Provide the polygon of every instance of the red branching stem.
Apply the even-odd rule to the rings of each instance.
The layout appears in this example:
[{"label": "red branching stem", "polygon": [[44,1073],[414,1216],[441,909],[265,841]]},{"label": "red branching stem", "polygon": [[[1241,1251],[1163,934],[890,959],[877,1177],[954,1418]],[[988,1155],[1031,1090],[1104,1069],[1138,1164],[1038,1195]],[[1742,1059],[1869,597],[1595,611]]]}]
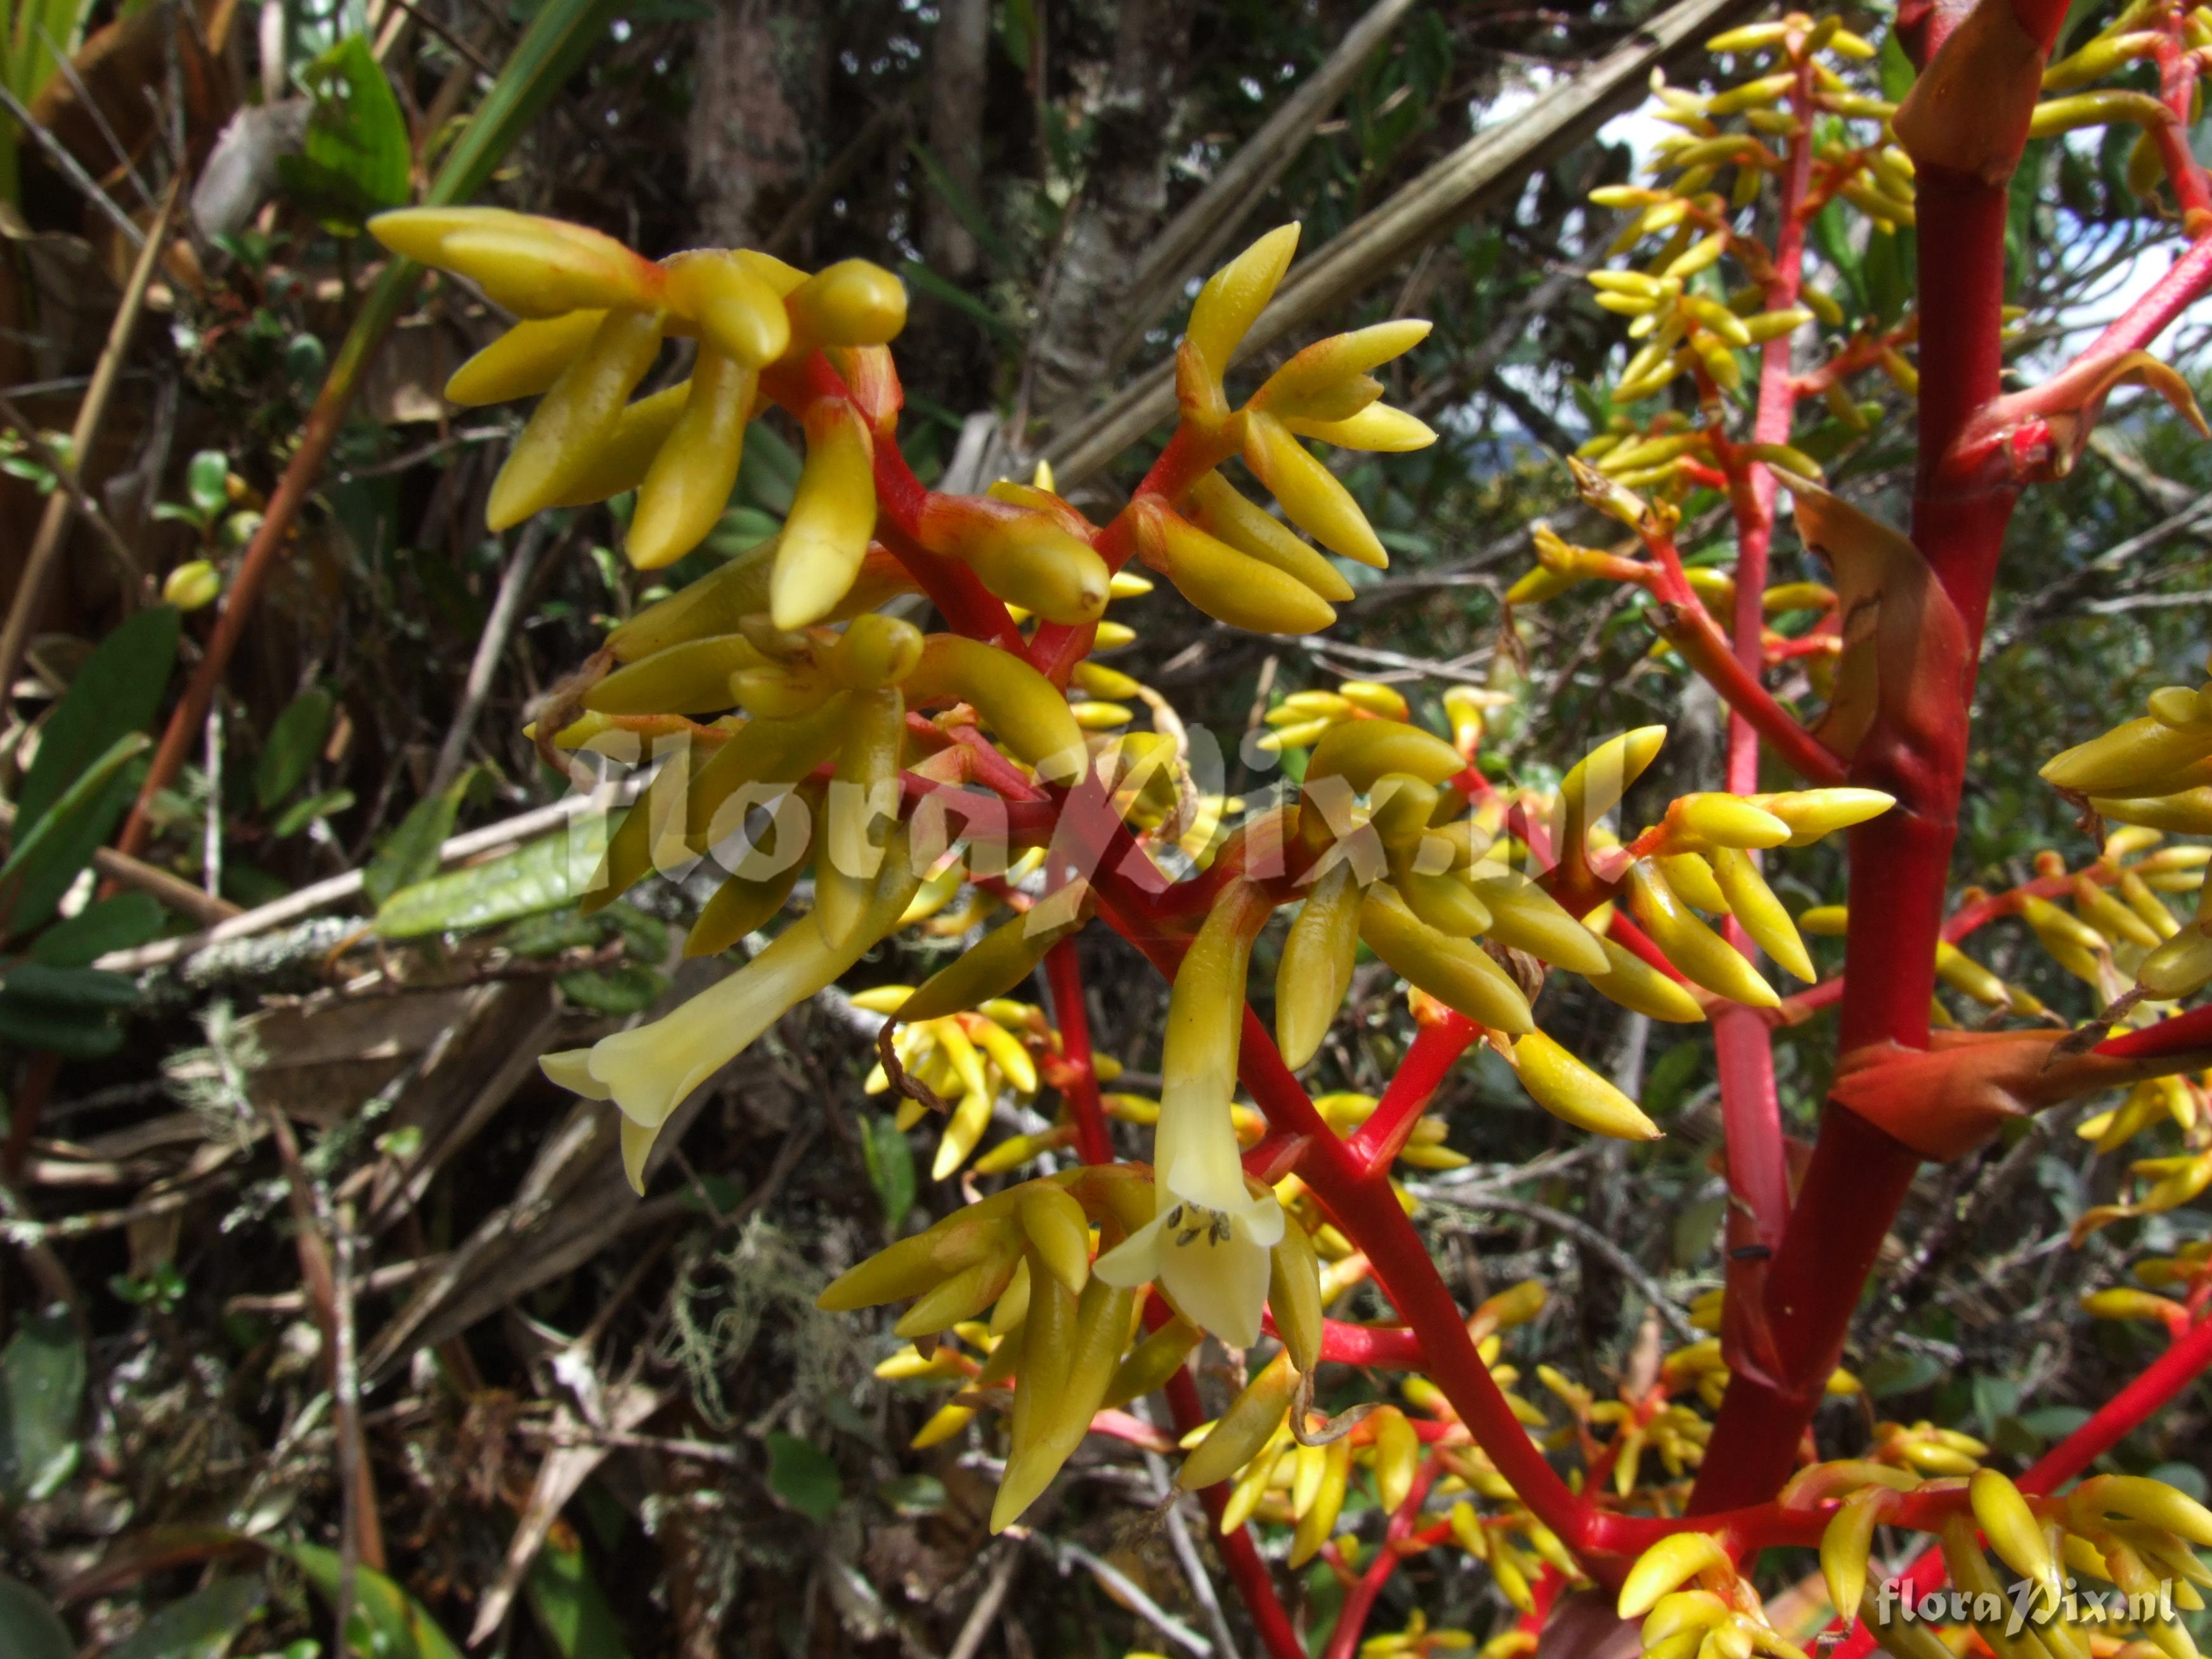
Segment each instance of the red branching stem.
[{"label": "red branching stem", "polygon": [[1421,1026],[1371,1115],[1348,1140],[1354,1167],[1364,1178],[1373,1179],[1387,1174],[1438,1086],[1463,1053],[1481,1036],[1481,1027],[1455,1012],[1448,1012],[1443,1021]]},{"label": "red branching stem", "polygon": [[1758,655],[1747,668],[1682,574],[1679,555],[1669,538],[1661,537],[1650,543],[1660,566],[1648,585],[1662,608],[1661,629],[1668,639],[1730,708],[1771,744],[1783,761],[1810,784],[1832,786],[1844,781],[1844,763],[1782,707],[1759,680]]},{"label": "red branching stem", "polygon": [[[1451,1294],[1387,1181],[1364,1177],[1346,1143],[1330,1130],[1281,1058],[1267,1032],[1248,1006],[1244,1015],[1238,1071],[1259,1109],[1277,1133],[1310,1138],[1297,1172],[1334,1223],[1370,1259],[1377,1285],[1410,1328],[1419,1333],[1427,1354],[1427,1370],[1499,1472],[1533,1512],[1573,1548],[1586,1548],[1598,1516],[1593,1506],[1570,1489],[1529,1437],[1477,1352]],[[1109,860],[1093,880],[1103,918],[1171,981],[1188,942],[1187,936],[1163,932],[1151,918],[1152,900],[1131,886]],[[1597,1559],[1593,1570],[1623,1571],[1627,1563]]]},{"label": "red branching stem", "polygon": [[2178,8],[2164,18],[2166,37],[2157,52],[2161,96],[2175,119],[2152,132],[2185,226],[2192,235],[2201,234],[2207,227],[2201,216],[2212,210],[2212,190],[2209,190],[2204,169],[2195,158],[2186,137],[2191,123],[2197,76],[2197,63],[2183,40],[2184,20]]},{"label": "red branching stem", "polygon": [[[1768,1261],[1783,1239],[1790,1203],[1788,1164],[1769,1028],[1754,1010],[1729,1003],[1712,1014],[1730,1202],[1725,1234],[1729,1250],[1723,1340],[1737,1368],[1771,1358],[1771,1338],[1762,1302]],[[1737,537],[1733,637],[1735,660],[1755,684],[1765,659],[1765,601],[1778,487],[1771,469],[1758,462],[1744,463],[1728,446],[1722,453],[1731,474],[1730,496]],[[1813,66],[1809,55],[1798,67],[1790,100],[1799,119],[1781,183],[1778,234],[1765,302],[1770,311],[1795,306],[1802,286],[1806,224],[1799,211],[1811,176]],[[1796,401],[1789,336],[1764,344],[1753,436],[1757,443],[1786,444],[1792,434]],[[1723,787],[1735,794],[1757,793],[1759,783],[1759,731],[1740,707],[1731,705]],[[1757,948],[1733,916],[1724,923],[1724,938],[1748,960],[1757,961]]]},{"label": "red branching stem", "polygon": [[[2016,1484],[2031,1495],[2050,1495],[2086,1471],[2089,1466],[2156,1413],[2212,1364],[2212,1322],[2206,1322],[2173,1342],[2161,1356],[2087,1419],[2026,1470]],[[1899,1592],[1917,1596],[1942,1587],[1948,1574],[1940,1549],[1929,1548],[1899,1577]],[[1877,1644],[1875,1634],[1860,1624],[1834,1651],[1837,1659],[1863,1659]]]},{"label": "red branching stem", "polygon": [[2205,1322],[2169,1346],[2163,1354],[2027,1471],[2020,1483],[2025,1492],[2048,1494],[2084,1472],[2087,1467],[2163,1407],[2212,1364],[2212,1322]]},{"label": "red branching stem", "polygon": [[2212,1005],[2205,1005],[2151,1025],[2112,1037],[2098,1045],[2094,1053],[2112,1058],[2134,1060],[2177,1055],[2203,1048],[2212,1038]]},{"label": "red branching stem", "polygon": [[1074,936],[1060,940],[1047,953],[1045,966],[1066,1064],[1063,1089],[1074,1121],[1079,1153],[1086,1164],[1110,1163],[1114,1156],[1105,1126],[1104,1114],[1093,1060],[1083,980]]},{"label": "red branching stem", "polygon": [[2174,263],[2155,285],[2141,295],[2084,350],[2076,363],[2105,361],[2147,346],[2212,283],[2212,236],[2200,236]]},{"label": "red branching stem", "polygon": [[[1737,1371],[1723,1401],[1692,1502],[1704,1512],[1761,1500],[1781,1488],[1838,1358],[1862,1285],[1918,1168],[1918,1158],[1899,1141],[1831,1103],[1805,1174],[1796,1212],[1766,1270],[1765,1311],[1776,1340],[1774,1375]],[[1919,170],[1921,392],[1913,537],[1978,644],[2014,491],[1983,477],[1948,477],[1942,465],[1961,433],[1999,395],[2007,192],[2003,185],[1930,165]],[[1963,779],[1971,686],[1923,689],[1905,710],[1881,714],[1854,754],[1850,781],[1895,795],[1898,807],[1851,832],[1850,923],[1838,1042],[1842,1054],[1881,1041],[1924,1048],[1959,794]]]},{"label": "red branching stem", "polygon": [[[1406,1498],[1390,1517],[1374,1559],[1346,1595],[1326,1652],[1326,1659],[1352,1659],[1358,1650],[1370,1613],[1387,1581],[1407,1555],[1425,1546],[1416,1534],[1427,1492],[1443,1470],[1434,1455],[1423,1458]],[[1443,1536],[1450,1536],[1448,1524],[1443,1528]],[[1429,1538],[1427,1543],[1440,1542],[1442,1538]]]}]

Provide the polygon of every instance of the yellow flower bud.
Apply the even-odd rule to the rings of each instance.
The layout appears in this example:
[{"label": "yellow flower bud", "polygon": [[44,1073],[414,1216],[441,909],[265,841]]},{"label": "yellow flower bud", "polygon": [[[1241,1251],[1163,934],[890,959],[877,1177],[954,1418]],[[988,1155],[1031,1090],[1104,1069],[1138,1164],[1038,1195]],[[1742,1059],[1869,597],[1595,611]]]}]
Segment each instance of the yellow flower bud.
[{"label": "yellow flower bud", "polygon": [[596,461],[624,414],[624,403],[659,354],[663,321],[661,312],[609,310],[583,351],[562,372],[533,412],[492,485],[487,511],[488,527],[500,532],[562,500],[575,479]]},{"label": "yellow flower bud", "polygon": [[2097,738],[2063,751],[2041,769],[2040,775],[2056,787],[2079,793],[2119,796],[2136,792],[2142,785],[2212,756],[2212,728],[2174,728],[2150,716],[2124,723]]},{"label": "yellow flower bud", "polygon": [[806,413],[807,451],[775,559],[769,587],[771,613],[776,628],[796,629],[820,621],[834,611],[853,585],[868,547],[876,518],[872,438],[859,412],[846,401],[819,399]]},{"label": "yellow flower bud", "polygon": [[541,394],[550,389],[562,373],[589,344],[605,315],[604,309],[572,311],[555,318],[520,321],[463,363],[450,377],[443,392],[447,401],[465,406],[483,406]]},{"label": "yellow flower bud", "polygon": [[848,259],[830,266],[789,293],[785,299],[793,333],[811,343],[842,347],[878,346],[893,340],[903,327],[908,307],[904,289],[896,276],[879,266],[863,259]]},{"label": "yellow flower bud", "polygon": [[791,343],[791,325],[784,299],[761,276],[756,267],[734,254],[714,251],[695,251],[677,254],[665,261],[667,303],[678,314],[696,324],[702,340],[748,368],[758,370],[782,357]]},{"label": "yellow flower bud", "polygon": [[1534,1029],[1526,996],[1510,977],[1477,945],[1444,934],[1420,921],[1390,887],[1379,884],[1364,894],[1359,912],[1359,936],[1396,974],[1475,1022],[1512,1035],[1528,1033]]},{"label": "yellow flower bud", "polygon": [[1594,988],[1619,1005],[1662,1021],[1680,1024],[1702,1023],[1707,1016],[1694,996],[1680,984],[1609,939],[1601,940],[1610,966],[1605,974],[1585,974]]},{"label": "yellow flower bud", "polygon": [[1237,348],[1274,293],[1294,254],[1299,237],[1299,225],[1291,222],[1266,234],[1206,282],[1194,304],[1186,337],[1206,373],[1217,386],[1225,374]]},{"label": "yellow flower bud", "polygon": [[1789,915],[1747,854],[1734,848],[1722,846],[1714,854],[1715,874],[1730,910],[1749,937],[1788,972],[1808,983],[1817,978],[1816,969]]},{"label": "yellow flower bud", "polygon": [[1250,1460],[1273,1435],[1287,1413],[1299,1375],[1286,1349],[1253,1377],[1227,1411],[1184,1461],[1176,1481],[1179,1491],[1196,1491],[1224,1480]]},{"label": "yellow flower bud", "polygon": [[1275,1033],[1284,1060],[1292,1069],[1303,1068],[1317,1052],[1348,990],[1357,956],[1362,897],[1349,860],[1340,860],[1313,884],[1286,937],[1276,978]]},{"label": "yellow flower bud", "polygon": [[644,476],[624,545],[631,563],[640,569],[659,569],[695,549],[714,527],[727,506],[740,464],[744,431],[758,387],[756,373],[716,347],[702,344],[695,365],[684,410]]},{"label": "yellow flower bud", "polygon": [[1331,550],[1376,568],[1388,567],[1388,556],[1355,501],[1335,476],[1311,455],[1277,418],[1255,411],[1247,417],[1243,455],[1253,472],[1276,497],[1291,520]]},{"label": "yellow flower bud", "polygon": [[1083,736],[1061,693],[1048,678],[1018,656],[957,635],[927,635],[919,662],[903,684],[911,704],[957,701],[969,702],[1002,743],[1044,776],[1064,783],[1081,775],[1087,761]]},{"label": "yellow flower bud", "polygon": [[1139,555],[1150,567],[1167,575],[1186,599],[1206,615],[1249,632],[1302,635],[1320,631],[1334,623],[1336,612],[1320,595],[1291,574],[1241,553],[1167,508],[1154,496],[1139,501],[1135,511]]},{"label": "yellow flower bud", "polygon": [[1355,590],[1328,559],[1300,539],[1267,511],[1249,501],[1216,471],[1206,474],[1192,489],[1193,519],[1201,529],[1239,552],[1287,574],[1325,600],[1335,605],[1351,599]]},{"label": "yellow flower bud", "polygon": [[1734,1573],[1734,1563],[1715,1538],[1703,1533],[1686,1532],[1669,1534],[1646,1550],[1626,1576],[1615,1607],[1622,1619],[1638,1619],[1651,1610],[1661,1597],[1701,1573]]},{"label": "yellow flower bud", "polygon": [[1271,1249],[1267,1304],[1291,1362],[1300,1372],[1310,1373],[1319,1364],[1322,1338],[1324,1310],[1320,1284],[1318,1259],[1310,1237],[1294,1218],[1286,1218],[1282,1238]]},{"label": "yellow flower bud", "polygon": [[1683,905],[1648,860],[1632,865],[1629,874],[1631,908],[1661,950],[1687,977],[1715,994],[1756,1008],[1778,1006],[1779,998],[1742,957]]},{"label": "yellow flower bud", "polygon": [[188,613],[204,607],[218,597],[222,588],[222,574],[217,567],[206,560],[191,560],[174,567],[165,578],[162,589],[162,601]]},{"label": "yellow flower bud", "polygon": [[1659,1138],[1663,1132],[1623,1093],[1540,1030],[1531,1030],[1513,1044],[1512,1059],[1522,1084],[1537,1103],[1561,1120],[1592,1132],[1620,1139],[1646,1139]]}]

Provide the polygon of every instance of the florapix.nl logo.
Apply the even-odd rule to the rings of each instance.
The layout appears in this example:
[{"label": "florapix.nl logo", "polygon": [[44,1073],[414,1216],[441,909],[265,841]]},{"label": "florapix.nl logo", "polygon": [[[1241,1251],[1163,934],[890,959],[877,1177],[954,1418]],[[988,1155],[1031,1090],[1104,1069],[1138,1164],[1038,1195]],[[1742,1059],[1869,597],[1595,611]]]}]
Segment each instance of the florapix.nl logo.
[{"label": "florapix.nl logo", "polygon": [[2057,1618],[2073,1626],[2141,1626],[2172,1622],[2177,1618],[2171,1579],[2159,1579],[2155,1589],[2125,1590],[2118,1587],[2085,1584],[2069,1575],[2057,1590],[2037,1579],[2021,1579],[1997,1590],[1923,1589],[1909,1577],[1886,1578],[1876,1587],[1873,1597],[1877,1626],[1886,1627],[1900,1618],[1905,1621],[2002,1627],[2006,1637],[2016,1636],[2030,1626],[2042,1626]]}]

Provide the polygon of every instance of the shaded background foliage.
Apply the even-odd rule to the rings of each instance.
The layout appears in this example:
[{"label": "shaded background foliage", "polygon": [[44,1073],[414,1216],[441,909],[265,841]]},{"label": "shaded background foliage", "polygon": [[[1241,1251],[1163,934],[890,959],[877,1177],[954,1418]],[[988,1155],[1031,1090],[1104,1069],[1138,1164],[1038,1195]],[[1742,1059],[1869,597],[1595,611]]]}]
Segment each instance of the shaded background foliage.
[{"label": "shaded background foliage", "polygon": [[[681,1176],[639,1203],[621,1186],[610,1130],[542,1082],[536,1054],[688,992],[720,971],[672,945],[701,891],[670,881],[586,921],[560,901],[562,874],[504,866],[469,890],[500,926],[385,943],[354,917],[289,920],[234,947],[41,988],[198,916],[136,905],[9,917],[0,975],[10,1336],[0,1364],[0,1595],[22,1601],[23,1651],[261,1652],[319,1638],[344,1599],[386,1644],[434,1655],[478,1620],[512,1654],[1116,1653],[1166,1640],[1127,1588],[1215,1640],[1202,1542],[1145,1522],[1158,1466],[1094,1446],[1025,1541],[986,1546],[988,1442],[901,1449],[933,1405],[868,1367],[885,1350],[866,1324],[818,1315],[811,1291],[911,1220],[957,1201],[861,1093],[867,1022],[830,996],[707,1091]],[[1217,245],[1294,217],[1328,244],[1478,131],[1625,40],[1659,7],[1385,3],[1385,37],[1282,147],[1279,170],[1227,198],[1206,193],[1366,13],[1349,3],[659,0],[611,12],[489,192],[657,252],[706,240],[761,245],[811,268],[849,255],[893,263],[908,279],[905,440],[925,477],[1019,473],[1170,350],[1200,261],[1148,258],[1164,229],[1199,201]],[[0,580],[19,594],[42,504],[132,258],[172,183],[191,195],[89,442],[63,457],[90,491],[8,692],[6,799],[34,818],[41,754],[85,765],[154,722],[207,635],[199,612],[179,641],[144,608],[164,573],[197,556],[228,570],[294,447],[375,258],[365,213],[434,167],[533,9],[482,1],[280,5],[168,0],[39,8],[76,60],[10,90],[70,166],[23,133],[0,219]],[[556,515],[503,538],[483,532],[483,503],[515,418],[442,403],[443,377],[501,320],[479,295],[424,289],[380,355],[234,665],[205,742],[163,799],[147,864],[224,904],[265,904],[356,871],[371,902],[422,880],[455,830],[496,824],[556,797],[522,726],[608,623],[773,530],[796,463],[758,435],[709,547],[666,574],[630,571],[604,508]],[[1337,327],[1409,313],[1437,321],[1390,386],[1444,442],[1346,477],[1394,556],[1324,641],[1255,640],[1158,595],[1124,662],[1222,738],[1238,787],[1263,787],[1271,765],[1239,744],[1275,696],[1380,678],[1432,712],[1455,680],[1519,684],[1507,762],[1529,780],[1627,725],[1675,726],[1653,799],[1709,782],[1718,712],[1656,656],[1639,601],[1573,599],[1508,617],[1503,588],[1528,562],[1526,526],[1578,510],[1559,462],[1607,412],[1591,389],[1619,332],[1579,275],[1604,255],[1605,216],[1581,205],[1629,174],[1632,125],[1516,177],[1507,202],[1367,272]],[[1996,888],[2030,874],[2035,852],[2079,834],[2034,769],[2153,688],[2198,678],[2205,646],[2204,452],[2159,408],[2112,420],[2063,484],[2027,497],[2014,529],[1983,671],[1959,878]],[[1545,1020],[1669,1126],[1632,1169],[1620,1149],[1571,1138],[1486,1063],[1446,1085],[1472,1180],[1430,1182],[1424,1218],[1470,1301],[1528,1274],[1556,1295],[1516,1359],[1548,1358],[1595,1382],[1616,1373],[1656,1282],[1679,1303],[1718,1277],[1710,1046],[1592,1001]],[[2189,1212],[2100,1234],[2078,1255],[2062,1240],[2113,1177],[2041,1121],[1984,1156],[1925,1174],[1850,1356],[1885,1414],[1956,1423],[2013,1455],[2063,1427],[2142,1360],[2143,1340],[2073,1310],[2136,1244],[2203,1231]],[[2039,329],[2078,324],[2129,280],[2154,231],[2125,187],[2123,147],[2038,146],[2016,183],[2013,276]],[[1126,951],[1085,939],[1094,1030],[1141,1088],[1165,989]],[[1388,979],[1362,977],[1318,1085],[1376,1092],[1407,1036]],[[1910,463],[1906,410],[1828,435],[1822,455],[1850,494],[1897,518]],[[1471,1570],[1415,1564],[1393,1583],[1402,1607],[1481,1627],[1504,1607]],[[1910,296],[1911,240],[1822,246],[1834,279],[1893,310]],[[1826,1085],[1826,1032],[1778,1046],[1787,1109],[1808,1124]],[[2122,1449],[2130,1468],[2202,1460],[2201,1398]],[[1999,929],[1992,964],[2063,1009],[2079,1000],[2030,947]],[[517,1525],[550,1530],[498,1618],[502,1562]],[[142,759],[121,757],[94,817],[112,829]],[[327,1256],[344,1330],[322,1328],[312,1260]],[[1148,459],[1146,443],[1082,488],[1104,495]],[[1319,1629],[1334,1586],[1319,1573],[1299,1615]],[[348,1524],[346,1492],[366,1491],[381,1524]],[[1796,904],[1838,896],[1815,861]]]}]

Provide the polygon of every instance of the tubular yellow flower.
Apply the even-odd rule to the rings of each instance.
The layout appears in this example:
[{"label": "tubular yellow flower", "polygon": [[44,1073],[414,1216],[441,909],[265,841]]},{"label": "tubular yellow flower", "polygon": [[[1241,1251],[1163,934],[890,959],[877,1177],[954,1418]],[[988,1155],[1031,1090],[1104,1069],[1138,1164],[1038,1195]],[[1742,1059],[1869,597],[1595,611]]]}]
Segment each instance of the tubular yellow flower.
[{"label": "tubular yellow flower", "polygon": [[1622,1092],[1540,1030],[1531,1030],[1514,1042],[1511,1057],[1524,1087],[1543,1109],[1568,1122],[1596,1133],[1627,1139],[1657,1139],[1664,1133]]},{"label": "tubular yellow flower", "polygon": [[542,394],[551,387],[562,373],[589,344],[605,313],[603,309],[572,311],[555,318],[520,321],[464,362],[449,378],[443,392],[447,401],[465,406],[483,406]]},{"label": "tubular yellow flower", "polygon": [[596,460],[623,416],[625,400],[650,367],[659,349],[664,318],[659,311],[609,310],[584,350],[566,367],[534,411],[493,483],[487,507],[487,524],[500,532],[562,500],[574,481]]},{"label": "tubular yellow flower", "polygon": [[1237,348],[1274,293],[1297,246],[1300,228],[1295,222],[1268,232],[1206,282],[1194,304],[1185,337],[1216,387],[1224,377]]},{"label": "tubular yellow flower", "polygon": [[894,925],[919,884],[905,851],[903,830],[895,833],[864,911],[842,941],[833,946],[811,917],[796,921],[763,952],[737,972],[662,1018],[600,1040],[590,1048],[549,1054],[540,1062],[549,1079],[592,1099],[612,1100],[623,1115],[621,1138],[624,1170],[634,1188],[642,1194],[645,1163],[659,1129],[694,1088],[746,1048],[788,1009],[832,983]]},{"label": "tubular yellow flower", "polygon": [[870,434],[857,410],[845,401],[818,399],[806,415],[807,451],[775,557],[770,584],[771,614],[778,629],[798,629],[819,621],[833,611],[852,586],[866,552],[876,515]]},{"label": "tubular yellow flower", "polygon": [[1348,989],[1356,961],[1362,897],[1350,860],[1340,860],[1314,883],[1285,939],[1276,981],[1275,1034],[1285,1063],[1294,1069],[1304,1067],[1317,1053]]},{"label": "tubular yellow flower", "polygon": [[1341,483],[1274,416],[1255,411],[1246,417],[1243,456],[1252,472],[1276,497],[1291,520],[1332,551],[1376,568],[1387,568],[1388,556],[1360,508]]},{"label": "tubular yellow flower", "polygon": [[1109,1283],[1128,1288],[1155,1279],[1184,1317],[1239,1348],[1256,1342],[1270,1272],[1270,1250],[1282,1238],[1285,1218],[1273,1194],[1254,1194],[1248,1188],[1231,1114],[1251,941],[1270,908],[1260,890],[1240,880],[1224,890],[1177,971],[1170,1000],[1161,1065],[1164,1080],[1154,1147],[1155,1214],[1150,1222],[1097,1261],[1093,1270]]},{"label": "tubular yellow flower", "polygon": [[645,474],[624,545],[631,562],[641,570],[659,568],[695,549],[715,526],[729,501],[740,464],[744,427],[758,386],[756,373],[716,348],[702,345],[693,371],[684,410]]}]

